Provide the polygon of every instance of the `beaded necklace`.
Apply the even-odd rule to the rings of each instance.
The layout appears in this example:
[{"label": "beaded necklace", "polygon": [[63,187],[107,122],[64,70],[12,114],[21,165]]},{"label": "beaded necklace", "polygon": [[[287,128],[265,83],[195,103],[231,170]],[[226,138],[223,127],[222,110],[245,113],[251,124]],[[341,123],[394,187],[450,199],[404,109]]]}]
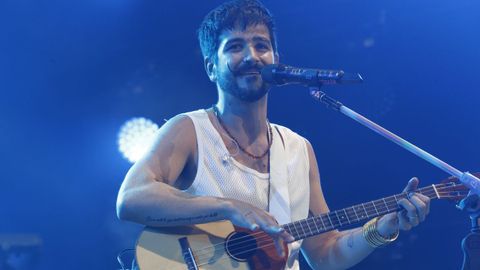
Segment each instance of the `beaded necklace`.
[{"label": "beaded necklace", "polygon": [[235,142],[239,149],[250,157],[254,159],[260,159],[266,156],[270,151],[271,146],[273,142],[272,129],[268,119],[267,120],[268,131],[267,136],[268,146],[266,150],[260,155],[255,155],[249,152],[243,147],[239,144],[238,140],[231,134],[224,124],[220,117],[219,112],[219,111],[216,105],[213,105],[212,107],[216,117],[218,121],[229,137]]}]

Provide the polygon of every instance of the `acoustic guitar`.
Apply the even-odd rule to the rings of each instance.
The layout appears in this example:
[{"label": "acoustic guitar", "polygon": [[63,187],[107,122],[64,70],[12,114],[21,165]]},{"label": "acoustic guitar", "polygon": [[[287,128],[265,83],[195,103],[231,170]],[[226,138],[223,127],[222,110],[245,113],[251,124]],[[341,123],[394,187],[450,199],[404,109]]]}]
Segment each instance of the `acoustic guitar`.
[{"label": "acoustic guitar", "polygon": [[[164,227],[146,227],[139,237],[136,247],[136,259],[141,270],[164,270],[186,269],[190,270],[201,269],[209,270],[232,269],[244,270],[263,269],[267,270],[284,269],[288,255],[288,245],[284,244],[285,257],[280,257],[275,248],[273,240],[269,235],[260,230],[252,231],[236,227],[228,221],[218,221],[209,223],[186,226]],[[405,192],[395,195],[364,203],[286,224],[280,225],[297,240],[308,238],[330,231],[365,221],[378,216],[401,210],[398,201],[408,196]],[[421,188],[415,191],[433,199],[449,199],[457,202],[467,196],[469,190],[452,176],[441,183]]]}]

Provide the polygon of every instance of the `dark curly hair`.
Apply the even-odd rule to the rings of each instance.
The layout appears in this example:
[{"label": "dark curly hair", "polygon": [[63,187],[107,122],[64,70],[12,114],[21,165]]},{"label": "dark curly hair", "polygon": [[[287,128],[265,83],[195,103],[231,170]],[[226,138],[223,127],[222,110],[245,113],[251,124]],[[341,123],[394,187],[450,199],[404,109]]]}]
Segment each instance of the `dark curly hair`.
[{"label": "dark curly hair", "polygon": [[202,53],[204,57],[216,59],[216,55],[219,45],[219,37],[222,31],[227,30],[232,30],[238,27],[245,29],[249,26],[263,24],[268,28],[273,49],[276,54],[277,48],[275,29],[275,23],[271,14],[262,3],[257,0],[233,0],[222,4],[208,13],[205,17],[198,30],[198,37]]}]

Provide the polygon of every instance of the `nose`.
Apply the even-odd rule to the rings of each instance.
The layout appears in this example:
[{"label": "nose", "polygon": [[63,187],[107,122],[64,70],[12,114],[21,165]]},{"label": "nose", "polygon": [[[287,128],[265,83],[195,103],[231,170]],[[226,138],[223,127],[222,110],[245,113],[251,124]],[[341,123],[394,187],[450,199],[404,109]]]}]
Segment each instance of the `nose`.
[{"label": "nose", "polygon": [[260,59],[254,47],[252,46],[247,46],[245,50],[244,56],[242,61],[246,64],[254,65],[260,61]]}]

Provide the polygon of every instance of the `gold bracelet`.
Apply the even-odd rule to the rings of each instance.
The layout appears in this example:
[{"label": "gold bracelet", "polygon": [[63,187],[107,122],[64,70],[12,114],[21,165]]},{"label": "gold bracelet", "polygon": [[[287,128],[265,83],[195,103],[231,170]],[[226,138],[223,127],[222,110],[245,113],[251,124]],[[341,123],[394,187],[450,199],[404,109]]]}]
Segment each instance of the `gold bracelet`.
[{"label": "gold bracelet", "polygon": [[398,238],[399,234],[399,231],[398,231],[392,235],[387,238],[383,236],[378,232],[377,227],[378,217],[377,217],[373,219],[364,224],[362,229],[363,235],[366,240],[368,244],[374,248],[383,247],[394,241]]}]

